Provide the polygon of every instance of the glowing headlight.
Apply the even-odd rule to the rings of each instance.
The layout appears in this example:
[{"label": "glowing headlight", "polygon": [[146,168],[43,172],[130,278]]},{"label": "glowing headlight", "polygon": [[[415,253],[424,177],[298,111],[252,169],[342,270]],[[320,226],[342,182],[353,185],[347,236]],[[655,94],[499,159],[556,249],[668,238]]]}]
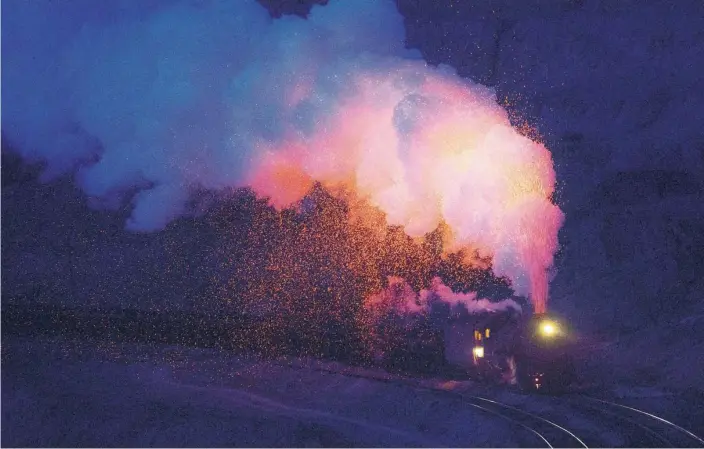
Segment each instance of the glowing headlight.
[{"label": "glowing headlight", "polygon": [[547,337],[551,337],[556,335],[559,331],[557,324],[551,321],[543,321],[540,325],[540,332],[543,336]]},{"label": "glowing headlight", "polygon": [[482,346],[475,346],[473,349],[473,355],[477,358],[483,358],[484,356],[484,347]]}]

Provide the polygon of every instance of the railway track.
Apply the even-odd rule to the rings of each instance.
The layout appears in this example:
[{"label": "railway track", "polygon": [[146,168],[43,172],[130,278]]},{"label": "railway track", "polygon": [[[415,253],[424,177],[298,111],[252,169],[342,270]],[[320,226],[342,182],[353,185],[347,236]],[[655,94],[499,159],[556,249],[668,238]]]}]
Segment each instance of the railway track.
[{"label": "railway track", "polygon": [[599,415],[613,423],[618,422],[623,434],[628,435],[627,447],[645,447],[694,448],[704,447],[704,439],[690,431],[662,417],[649,412],[626,405],[602,399],[585,396],[572,397],[566,400],[574,406],[583,410],[588,410],[591,416]]},{"label": "railway track", "polygon": [[297,369],[312,369],[316,371],[396,385],[409,387],[442,395],[462,402],[508,422],[512,426],[526,435],[531,440],[526,442],[527,447],[570,448],[585,448],[589,447],[578,436],[566,428],[552,421],[525,410],[487,398],[471,395],[464,392],[458,392],[441,386],[423,385],[412,379],[393,377],[385,377],[343,371],[322,367],[299,366],[292,364],[285,365]]},{"label": "railway track", "polygon": [[538,415],[498,401],[476,396],[471,396],[460,393],[456,393],[462,400],[480,409],[498,416],[523,429],[531,433],[539,439],[538,443],[550,448],[588,448],[584,441],[573,432],[562,426],[552,421]]},{"label": "railway track", "polygon": [[569,409],[561,411],[568,416],[572,413],[581,415],[592,424],[590,429],[580,428],[579,432],[571,428],[564,418],[549,417],[516,404],[509,404],[485,397],[474,395],[466,391],[455,391],[449,383],[428,384],[417,380],[395,376],[372,375],[345,371],[318,366],[305,366],[287,365],[294,368],[306,368],[337,375],[405,386],[444,395],[453,398],[506,421],[513,427],[527,435],[530,440],[525,443],[531,447],[568,448],[613,447],[611,443],[603,440],[599,428],[605,426],[617,429],[623,441],[618,447],[663,447],[682,448],[704,447],[704,440],[692,432],[664,418],[640,409],[606,400],[582,395],[557,397],[540,396],[541,400],[547,400],[553,403],[557,410],[568,405]]}]

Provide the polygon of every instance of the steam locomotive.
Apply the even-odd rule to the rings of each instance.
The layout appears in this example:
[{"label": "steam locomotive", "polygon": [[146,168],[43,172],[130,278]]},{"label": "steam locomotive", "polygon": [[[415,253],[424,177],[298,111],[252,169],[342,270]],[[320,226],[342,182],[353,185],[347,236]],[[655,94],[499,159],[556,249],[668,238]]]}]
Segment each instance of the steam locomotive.
[{"label": "steam locomotive", "polygon": [[492,340],[492,329],[482,324],[475,328],[473,337],[472,360],[475,371],[485,377],[489,376],[516,385],[524,391],[543,393],[557,393],[566,391],[576,378],[576,371],[573,357],[575,344],[573,336],[558,318],[547,314],[537,314],[526,319],[510,322],[493,332],[496,336],[500,334],[504,341],[498,344]]}]

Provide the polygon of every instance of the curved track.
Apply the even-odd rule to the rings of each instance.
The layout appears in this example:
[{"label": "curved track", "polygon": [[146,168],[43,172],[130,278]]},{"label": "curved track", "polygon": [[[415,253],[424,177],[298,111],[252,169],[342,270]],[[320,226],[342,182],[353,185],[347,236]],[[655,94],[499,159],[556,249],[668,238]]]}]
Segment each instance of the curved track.
[{"label": "curved track", "polygon": [[[531,440],[525,442],[531,447],[567,448],[612,447],[612,443],[605,441],[602,434],[604,429],[608,428],[617,430],[622,442],[618,447],[704,447],[704,440],[690,431],[664,418],[643,410],[602,399],[581,395],[558,397],[540,395],[529,398],[523,396],[524,400],[550,403],[555,407],[549,418],[544,411],[538,411],[524,406],[529,404],[510,404],[486,397],[473,395],[469,392],[454,391],[439,383],[435,385],[428,385],[413,379],[377,376],[343,371],[322,367],[307,367],[307,368],[338,375],[406,386],[452,397],[506,421],[517,429],[525,433]],[[570,422],[571,415],[578,415],[590,424],[586,429],[583,424],[578,432]]]},{"label": "curved track", "polygon": [[626,405],[602,399],[585,396],[578,396],[567,400],[571,403],[580,408],[589,410],[591,414],[596,413],[610,420],[617,420],[624,426],[630,429],[630,440],[628,446],[635,447],[650,447],[693,448],[704,447],[704,440],[690,431],[658,415]]},{"label": "curved track", "polygon": [[[440,386],[432,386],[422,385],[410,379],[387,378],[355,373],[350,373],[322,367],[309,368],[318,371],[355,378],[361,378],[373,381],[401,385],[448,396],[468,404],[476,408],[506,421],[530,437],[531,441],[526,447],[573,448],[585,448],[589,447],[580,438],[571,431],[556,423],[531,412],[494,400],[465,393],[449,390]],[[303,368],[291,365],[287,365],[294,368]]]},{"label": "curved track", "polygon": [[578,437],[575,433],[552,421],[538,415],[501,402],[481,397],[465,395],[461,393],[456,393],[457,396],[477,407],[501,417],[528,430],[532,433],[538,435],[543,442],[550,448],[588,448],[584,441]]},{"label": "curved track", "polygon": [[544,434],[550,435],[552,447],[579,447],[588,448],[584,441],[573,432],[562,426],[552,421],[533,413],[487,398],[476,396],[468,396],[467,399],[472,400],[476,400],[491,404],[504,410],[510,411],[528,420],[533,423],[534,428],[541,428]]},{"label": "curved track", "polygon": [[522,430],[529,432],[532,436],[536,437],[541,445],[544,443],[547,447],[552,448],[559,447],[550,442],[549,437],[527,424],[509,416],[508,415],[477,404],[469,404],[483,411],[491,414],[507,421],[512,425],[518,426]]}]

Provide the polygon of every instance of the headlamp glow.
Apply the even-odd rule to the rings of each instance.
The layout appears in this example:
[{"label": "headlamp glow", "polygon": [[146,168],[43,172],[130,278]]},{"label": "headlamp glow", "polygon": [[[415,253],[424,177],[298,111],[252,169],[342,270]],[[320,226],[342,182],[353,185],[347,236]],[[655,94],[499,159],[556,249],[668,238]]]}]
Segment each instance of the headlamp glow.
[{"label": "headlamp glow", "polygon": [[539,328],[540,333],[542,336],[550,338],[558,334],[559,333],[559,329],[558,325],[554,322],[549,320],[544,320],[546,321],[541,322]]}]

